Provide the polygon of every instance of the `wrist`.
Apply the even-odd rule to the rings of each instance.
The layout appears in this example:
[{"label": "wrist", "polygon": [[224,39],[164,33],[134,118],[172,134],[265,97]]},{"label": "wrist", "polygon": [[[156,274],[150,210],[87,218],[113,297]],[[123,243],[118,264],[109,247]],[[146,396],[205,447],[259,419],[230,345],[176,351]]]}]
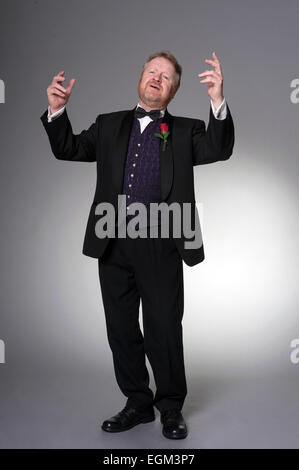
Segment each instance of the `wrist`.
[{"label": "wrist", "polygon": [[52,108],[50,105],[50,115],[51,115],[62,109],[64,106],[58,107],[60,108]]},{"label": "wrist", "polygon": [[224,99],[224,97],[221,97],[215,100],[212,99],[212,102],[215,109],[219,109],[218,108],[222,103]]}]

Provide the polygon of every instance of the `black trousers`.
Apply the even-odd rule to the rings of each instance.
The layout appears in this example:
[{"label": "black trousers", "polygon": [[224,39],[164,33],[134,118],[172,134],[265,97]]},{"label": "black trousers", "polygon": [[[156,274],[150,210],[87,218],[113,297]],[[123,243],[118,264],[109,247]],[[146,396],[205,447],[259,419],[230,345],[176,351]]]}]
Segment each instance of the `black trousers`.
[{"label": "black trousers", "polygon": [[[182,260],[172,238],[126,238],[115,238],[110,240],[103,258],[98,259],[99,275],[106,322],[108,340],[112,353],[116,380],[122,392],[127,398],[127,405],[142,409],[153,405],[161,411],[171,408],[182,409],[187,392],[184,362],[182,321],[184,305],[183,270]],[[153,371],[156,387],[155,397],[149,386],[149,376],[144,356],[147,356]],[[142,301],[143,335],[140,328],[139,318],[140,299]]]}]

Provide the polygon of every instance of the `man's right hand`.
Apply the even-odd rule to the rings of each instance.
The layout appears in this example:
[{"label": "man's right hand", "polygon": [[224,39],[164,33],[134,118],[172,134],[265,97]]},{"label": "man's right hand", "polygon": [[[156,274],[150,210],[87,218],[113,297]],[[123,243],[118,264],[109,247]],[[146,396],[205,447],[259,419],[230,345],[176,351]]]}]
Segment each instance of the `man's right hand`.
[{"label": "man's right hand", "polygon": [[57,111],[66,105],[70,96],[74,85],[76,80],[74,78],[69,81],[67,88],[64,88],[60,82],[64,81],[66,78],[62,76],[66,72],[62,71],[57,74],[59,75],[54,76],[52,81],[47,90],[48,103],[49,103],[51,115],[52,114]]}]

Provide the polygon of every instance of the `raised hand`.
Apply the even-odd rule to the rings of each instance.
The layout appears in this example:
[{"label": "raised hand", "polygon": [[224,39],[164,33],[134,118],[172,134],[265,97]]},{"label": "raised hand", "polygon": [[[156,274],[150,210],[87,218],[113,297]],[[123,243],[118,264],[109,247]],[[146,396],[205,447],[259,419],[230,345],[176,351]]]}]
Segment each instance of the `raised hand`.
[{"label": "raised hand", "polygon": [[58,75],[54,76],[52,81],[48,88],[47,87],[47,92],[48,102],[50,106],[50,110],[51,114],[52,114],[62,108],[67,103],[71,93],[76,80],[74,78],[69,81],[67,88],[64,88],[61,83],[67,78],[63,76],[65,72],[61,70]]},{"label": "raised hand", "polygon": [[223,77],[220,62],[214,51],[212,54],[214,60],[205,59],[205,61],[213,66],[215,70],[206,70],[205,72],[198,74],[198,77],[207,77],[199,82],[201,83],[207,83],[207,91],[216,109],[217,109],[224,99],[223,94]]}]

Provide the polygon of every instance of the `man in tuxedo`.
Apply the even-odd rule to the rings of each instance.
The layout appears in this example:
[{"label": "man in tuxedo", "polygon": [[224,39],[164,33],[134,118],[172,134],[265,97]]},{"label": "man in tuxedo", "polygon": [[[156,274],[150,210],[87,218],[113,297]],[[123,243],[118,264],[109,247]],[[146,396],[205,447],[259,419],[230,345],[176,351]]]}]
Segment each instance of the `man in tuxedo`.
[{"label": "man in tuxedo", "polygon": [[[182,260],[190,267],[204,260],[203,245],[188,248],[186,242],[188,238],[184,232],[176,238],[170,226],[170,236],[150,236],[148,221],[145,227],[146,235],[135,238],[118,236],[119,226],[111,237],[98,236],[96,228],[100,218],[96,207],[103,202],[108,203],[119,213],[118,196],[124,195],[126,203],[126,225],[132,222],[131,203],[140,202],[148,209],[151,204],[164,202],[169,207],[175,202],[182,209],[187,202],[191,208],[192,227],[199,231],[194,191],[193,166],[227,160],[232,154],[234,143],[234,127],[232,117],[223,93],[223,77],[220,62],[214,51],[212,59],[205,59],[213,68],[197,75],[206,83],[211,106],[208,129],[203,120],[174,116],[168,112],[167,105],[174,97],[180,85],[182,68],[170,51],[161,51],[150,56],[143,66],[138,85],[139,102],[133,109],[100,114],[87,130],[74,134],[65,108],[76,80],[71,78],[67,87],[62,86],[64,71],[55,76],[47,89],[49,107],[40,118],[48,135],[53,154],[60,160],[97,163],[97,184],[88,219],[83,248],[83,254],[97,259],[109,343],[112,353],[116,380],[127,401],[122,410],[102,423],[102,430],[109,432],[125,431],[138,424],[153,421],[155,417],[154,406],[159,410],[163,436],[172,439],[185,438],[189,432],[181,411],[187,392],[184,362],[182,326],[184,303],[183,270]],[[149,386],[149,376],[145,361],[146,355],[151,365],[156,385],[155,397]],[[142,299],[143,335],[139,323],[139,301]],[[167,135],[160,130],[167,125]]]}]

